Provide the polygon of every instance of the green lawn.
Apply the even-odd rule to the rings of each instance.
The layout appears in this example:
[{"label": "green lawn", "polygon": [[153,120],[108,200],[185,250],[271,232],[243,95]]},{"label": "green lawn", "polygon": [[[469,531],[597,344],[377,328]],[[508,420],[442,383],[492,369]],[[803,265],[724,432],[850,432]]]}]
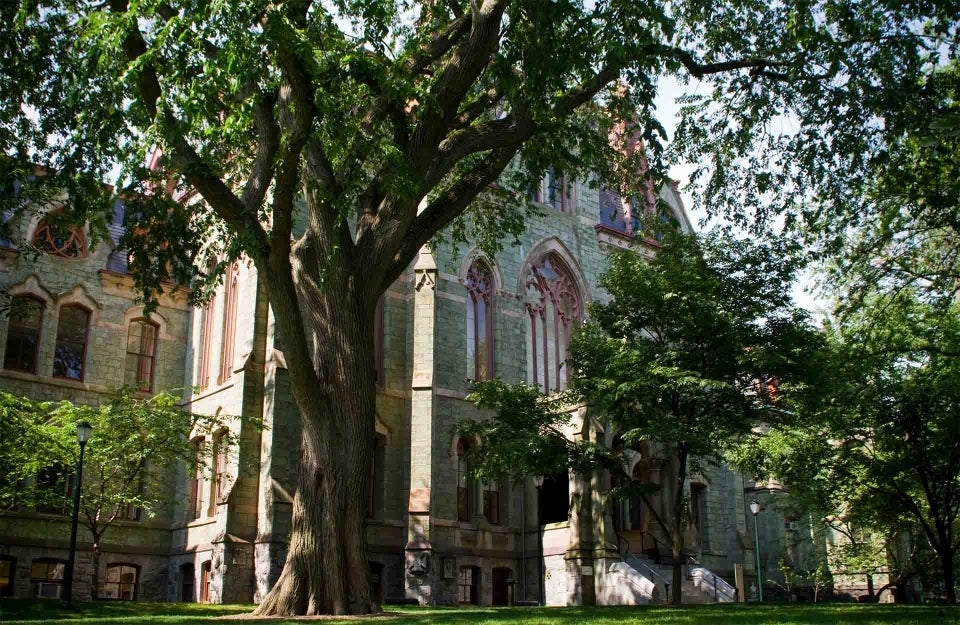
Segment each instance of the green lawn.
[{"label": "green lawn", "polygon": [[[960,625],[960,607],[913,606],[835,605],[693,606],[676,609],[660,607],[612,608],[432,608],[385,608],[392,616],[347,621],[326,619],[323,623],[396,623],[404,625],[743,625]],[[72,612],[65,612],[57,602],[39,601],[0,600],[0,622],[5,625],[45,623],[107,625],[133,623],[151,625],[203,624],[238,625],[265,623],[276,625],[297,625],[305,621],[283,620],[219,620],[221,616],[249,612],[251,606],[228,606],[181,604],[103,602],[97,603],[79,602]]]}]

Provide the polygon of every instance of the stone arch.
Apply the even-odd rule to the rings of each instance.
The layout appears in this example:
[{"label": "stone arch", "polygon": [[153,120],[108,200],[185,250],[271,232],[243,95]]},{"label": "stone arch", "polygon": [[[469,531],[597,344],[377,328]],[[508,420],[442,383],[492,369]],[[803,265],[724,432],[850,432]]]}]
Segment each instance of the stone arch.
[{"label": "stone arch", "polygon": [[474,247],[469,250],[464,256],[460,265],[457,276],[461,285],[466,283],[469,270],[472,265],[478,261],[482,262],[489,271],[493,279],[495,291],[499,294],[504,290],[504,281],[502,273],[497,263],[478,248]]},{"label": "stone arch", "polygon": [[148,320],[156,324],[159,328],[160,339],[172,339],[168,332],[169,322],[166,316],[157,311],[153,311],[148,315],[144,313],[144,305],[127,308],[124,312],[123,325],[126,327],[135,320],[144,319]]},{"label": "stone arch", "polygon": [[50,309],[57,298],[54,297],[46,288],[42,286],[36,275],[32,274],[20,282],[8,288],[8,294],[12,297],[29,295],[43,301],[46,308]]},{"label": "stone arch", "polygon": [[91,297],[84,286],[78,284],[71,290],[63,293],[59,295],[56,301],[58,309],[62,307],[71,305],[76,306],[80,306],[86,309],[90,312],[90,326],[95,325],[98,319],[98,314],[102,307],[98,302]]},{"label": "stone arch", "polygon": [[539,262],[544,256],[553,253],[562,260],[575,284],[585,307],[593,298],[581,266],[567,246],[558,237],[552,236],[540,240],[532,247],[525,257],[517,277],[516,293],[522,297],[525,290],[526,277],[535,263]]}]

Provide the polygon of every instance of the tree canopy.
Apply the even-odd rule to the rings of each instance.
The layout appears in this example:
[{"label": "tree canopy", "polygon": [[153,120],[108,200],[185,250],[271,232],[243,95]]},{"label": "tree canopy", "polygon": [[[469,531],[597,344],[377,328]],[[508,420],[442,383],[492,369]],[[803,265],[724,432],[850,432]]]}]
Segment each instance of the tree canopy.
[{"label": "tree canopy", "polygon": [[915,540],[925,541],[936,555],[947,601],[956,602],[954,564],[960,545],[957,532],[960,515],[960,392],[956,384],[960,350],[960,311],[955,303],[942,307],[921,300],[912,289],[902,290],[895,296],[876,297],[833,329],[831,342],[835,353],[829,382],[821,386],[822,401],[798,406],[795,419],[771,430],[740,452],[741,463],[759,476],[777,475],[800,501],[821,500],[820,512],[849,520],[857,526],[896,536],[899,532],[912,531]]},{"label": "tree canopy", "polygon": [[366,0],[218,3],[165,0],[58,1],[22,0],[0,5],[0,169],[6,178],[2,219],[7,224],[54,201],[68,205],[67,216],[103,235],[115,192],[127,204],[127,228],[121,244],[131,252],[131,269],[148,302],[169,285],[189,285],[195,301],[205,298],[228,264],[243,254],[253,260],[272,308],[302,419],[304,452],[287,567],[260,613],[365,612],[371,610],[363,526],[365,503],[348,501],[346,493],[366,493],[374,416],[373,343],[369,338],[377,298],[408,267],[425,244],[451,225],[454,238],[477,238],[490,247],[522,229],[530,204],[522,200],[525,184],[552,166],[572,176],[600,178],[628,193],[663,182],[663,132],[652,110],[659,75],[706,81],[703,97],[691,101],[677,135],[676,150],[710,171],[709,206],[738,214],[808,216],[810,194],[844,198],[878,147],[878,134],[888,117],[956,48],[957,2],[710,2],[560,1],[406,2]]}]

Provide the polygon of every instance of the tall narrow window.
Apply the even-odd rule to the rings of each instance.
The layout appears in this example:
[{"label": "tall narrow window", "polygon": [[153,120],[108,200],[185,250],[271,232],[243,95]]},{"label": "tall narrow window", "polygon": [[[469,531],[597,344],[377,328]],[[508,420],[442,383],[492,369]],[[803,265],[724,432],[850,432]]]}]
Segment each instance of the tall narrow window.
[{"label": "tall narrow window", "polygon": [[136,601],[139,569],[136,565],[121,563],[107,565],[103,589],[103,598],[110,599],[132,601]]},{"label": "tall narrow window", "polygon": [[383,513],[383,499],[385,476],[385,453],[386,437],[378,432],[375,436],[375,443],[370,468],[370,487],[368,495],[367,513],[367,517],[373,519],[382,517]]},{"label": "tall narrow window", "polygon": [[493,482],[484,486],[483,495],[484,511],[484,515],[488,522],[492,524],[500,524],[502,521],[502,501],[500,487],[497,482]]},{"label": "tall narrow window", "polygon": [[384,309],[384,299],[382,295],[378,301],[375,309],[374,324],[374,345],[375,367],[375,382],[380,385],[385,384],[385,354]]},{"label": "tall narrow window", "polygon": [[89,318],[90,313],[84,308],[74,305],[66,305],[60,309],[53,368],[53,376],[82,381],[84,376],[84,367],[87,343]]},{"label": "tall narrow window", "polygon": [[233,373],[237,307],[239,272],[239,266],[234,262],[228,270],[225,283],[221,349],[220,368],[218,383],[222,383],[230,379]]},{"label": "tall narrow window", "polygon": [[706,548],[707,537],[706,518],[706,500],[707,488],[705,484],[699,483],[692,483],[690,486],[690,503],[691,523],[698,534],[701,546]]},{"label": "tall narrow window", "polygon": [[547,176],[547,203],[551,205],[556,211],[568,213],[573,212],[573,186],[565,175],[561,172],[553,168],[549,168]]},{"label": "tall narrow window", "polygon": [[194,451],[194,461],[193,472],[190,476],[189,493],[187,513],[188,521],[196,520],[202,516],[202,490],[204,463],[204,447],[205,441],[204,437],[198,437],[190,441]]},{"label": "tall narrow window", "polygon": [[37,366],[39,358],[39,346],[44,304],[39,300],[29,296],[16,296],[11,299],[10,305],[8,329],[4,362],[4,368],[8,370],[14,370],[37,374]]},{"label": "tall narrow window", "polygon": [[228,440],[226,430],[220,430],[213,439],[214,468],[210,492],[210,504],[207,511],[208,516],[214,516],[216,512],[216,505],[222,502],[227,493],[227,484]]},{"label": "tall narrow window", "polygon": [[468,454],[471,447],[470,441],[465,438],[459,438],[457,445],[457,512],[459,521],[470,521],[472,516],[473,508],[473,480],[470,476],[470,467],[468,459]]},{"label": "tall narrow window", "polygon": [[157,344],[158,326],[149,320],[139,319],[131,322],[128,331],[125,373],[125,384],[141,391],[149,392],[153,390],[154,368]]},{"label": "tall narrow window", "polygon": [[623,200],[619,192],[615,190],[606,188],[600,188],[599,193],[600,225],[604,226],[625,234],[630,234],[631,230],[628,226],[626,221]]},{"label": "tall narrow window", "polygon": [[530,382],[540,386],[545,394],[565,389],[567,378],[566,360],[569,341],[575,324],[579,321],[582,308],[581,300],[570,271],[556,253],[549,253],[530,268],[526,278],[526,308],[529,320],[529,331],[527,344]]},{"label": "tall narrow window", "polygon": [[200,337],[197,384],[201,387],[205,387],[209,386],[210,380],[210,365],[212,345],[212,336],[214,324],[214,313],[216,305],[216,297],[215,295],[210,298],[202,312],[200,330]]},{"label": "tall narrow window", "polygon": [[487,265],[481,261],[473,263],[468,271],[466,285],[470,298],[467,304],[467,336],[468,354],[473,380],[487,380],[493,378],[494,359],[492,311],[493,295],[493,284],[492,273]]}]

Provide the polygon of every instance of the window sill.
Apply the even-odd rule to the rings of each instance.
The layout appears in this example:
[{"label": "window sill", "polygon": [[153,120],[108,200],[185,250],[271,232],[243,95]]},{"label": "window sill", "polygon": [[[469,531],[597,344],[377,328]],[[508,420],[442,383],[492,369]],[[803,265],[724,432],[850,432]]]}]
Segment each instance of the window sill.
[{"label": "window sill", "polygon": [[75,390],[81,390],[104,394],[113,394],[112,390],[105,386],[93,383],[76,381],[71,379],[23,372],[12,370],[0,369],[0,377],[8,378],[23,381],[47,384],[64,388]]}]

